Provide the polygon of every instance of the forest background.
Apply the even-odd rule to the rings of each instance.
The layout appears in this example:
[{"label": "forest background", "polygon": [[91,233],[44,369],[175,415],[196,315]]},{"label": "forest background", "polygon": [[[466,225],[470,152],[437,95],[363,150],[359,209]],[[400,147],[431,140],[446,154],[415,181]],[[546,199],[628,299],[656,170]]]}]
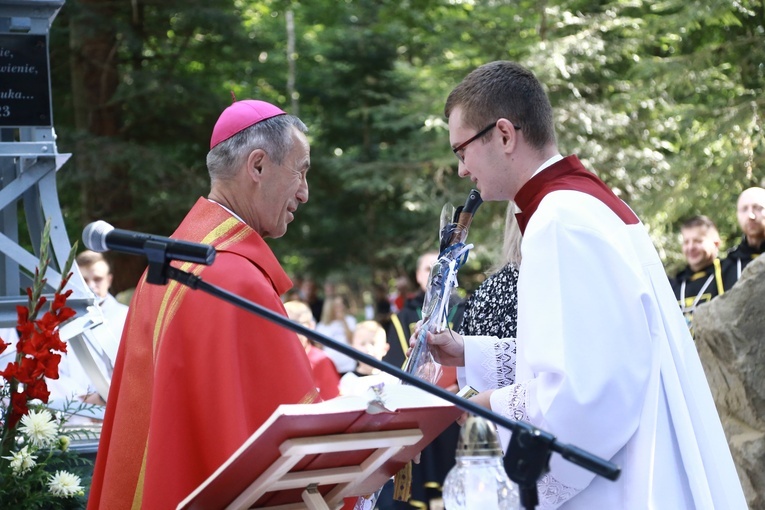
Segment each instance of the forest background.
[{"label": "forest background", "polygon": [[[462,204],[472,184],[457,177],[457,161],[450,149],[442,105],[448,93],[472,68],[495,59],[515,60],[532,69],[547,88],[555,112],[561,153],[575,153],[634,209],[646,225],[670,273],[682,266],[678,233],[683,218],[704,213],[717,221],[726,249],[736,244],[740,234],[735,215],[736,196],[745,188],[763,184],[765,149],[762,118],[765,101],[765,5],[764,0],[610,0],[318,0],[304,1],[186,0],[68,0],[52,24],[50,43],[54,120],[59,151],[74,154],[58,175],[58,189],[70,239],[79,239],[83,225],[100,218],[118,227],[169,236],[196,199],[210,190],[205,161],[212,125],[232,97],[269,100],[300,116],[310,128],[313,167],[309,173],[310,201],[301,207],[284,238],[268,241],[289,273],[345,282],[357,291],[413,271],[417,254],[437,248],[440,212],[444,203]],[[464,288],[473,288],[499,251],[505,213],[504,204],[487,202],[477,213],[469,239],[476,246],[460,278]],[[115,292],[134,286],[146,262],[138,257],[116,256]]]}]

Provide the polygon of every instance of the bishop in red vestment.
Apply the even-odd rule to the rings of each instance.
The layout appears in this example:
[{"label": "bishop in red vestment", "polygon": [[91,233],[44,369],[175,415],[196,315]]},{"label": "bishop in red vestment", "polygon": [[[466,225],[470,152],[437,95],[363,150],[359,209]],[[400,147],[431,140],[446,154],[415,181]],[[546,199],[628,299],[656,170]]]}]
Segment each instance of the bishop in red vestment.
[{"label": "bishop in red vestment", "polygon": [[[117,510],[129,508],[172,509],[221,465],[281,404],[309,403],[319,399],[306,354],[295,333],[209,295],[172,282],[165,286],[147,284],[145,274],[138,283],[129,313],[112,380],[89,500],[89,509]],[[304,123],[261,101],[238,101],[226,110],[216,125],[208,162],[212,183],[210,199],[200,198],[172,237],[215,246],[218,255],[210,267],[187,263],[178,266],[201,277],[204,281],[286,315],[280,297],[292,284],[263,238],[282,236],[298,205],[308,200],[308,189],[305,177],[310,162]],[[270,129],[259,140],[241,132],[258,128],[257,124],[268,120]],[[268,144],[268,137],[282,136],[281,146]]]}]

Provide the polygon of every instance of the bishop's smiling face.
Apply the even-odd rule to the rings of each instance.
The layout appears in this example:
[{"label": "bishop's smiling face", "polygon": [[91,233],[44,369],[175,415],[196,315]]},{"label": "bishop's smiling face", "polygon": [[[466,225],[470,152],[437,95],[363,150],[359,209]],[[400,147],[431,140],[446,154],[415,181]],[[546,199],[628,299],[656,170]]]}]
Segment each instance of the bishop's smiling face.
[{"label": "bishop's smiling face", "polygon": [[253,227],[264,237],[278,238],[286,233],[288,224],[293,221],[294,215],[300,204],[307,202],[309,197],[307,178],[307,173],[310,167],[310,150],[306,135],[294,128],[292,146],[280,165],[266,156],[263,166],[260,185],[261,192],[255,205],[257,222]]}]

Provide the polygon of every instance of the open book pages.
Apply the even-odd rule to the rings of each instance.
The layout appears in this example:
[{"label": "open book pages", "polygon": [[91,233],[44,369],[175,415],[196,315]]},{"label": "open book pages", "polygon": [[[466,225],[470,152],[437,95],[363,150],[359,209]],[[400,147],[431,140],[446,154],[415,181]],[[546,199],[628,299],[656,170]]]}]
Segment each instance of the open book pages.
[{"label": "open book pages", "polygon": [[415,387],[401,384],[397,379],[389,378],[381,378],[376,375],[362,377],[357,377],[353,382],[353,386],[348,393],[326,401],[314,404],[288,405],[278,407],[277,414],[283,410],[285,414],[320,414],[338,411],[368,410],[370,401],[383,405],[386,410],[393,411],[403,408],[446,406],[454,405],[434,395]]}]

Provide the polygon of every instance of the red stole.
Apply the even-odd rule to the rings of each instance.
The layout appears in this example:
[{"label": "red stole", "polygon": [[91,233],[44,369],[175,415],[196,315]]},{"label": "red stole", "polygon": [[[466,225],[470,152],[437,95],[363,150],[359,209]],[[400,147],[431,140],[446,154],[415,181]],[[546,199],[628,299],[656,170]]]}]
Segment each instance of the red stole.
[{"label": "red stole", "polygon": [[577,156],[571,155],[555,163],[532,177],[519,191],[515,197],[515,201],[522,212],[515,214],[522,234],[524,233],[529,220],[536,210],[539,204],[546,195],[554,191],[566,190],[577,191],[588,194],[601,201],[607,206],[626,224],[637,224],[640,220],[623,201],[617,197],[607,185],[591,172],[585,169]]}]

